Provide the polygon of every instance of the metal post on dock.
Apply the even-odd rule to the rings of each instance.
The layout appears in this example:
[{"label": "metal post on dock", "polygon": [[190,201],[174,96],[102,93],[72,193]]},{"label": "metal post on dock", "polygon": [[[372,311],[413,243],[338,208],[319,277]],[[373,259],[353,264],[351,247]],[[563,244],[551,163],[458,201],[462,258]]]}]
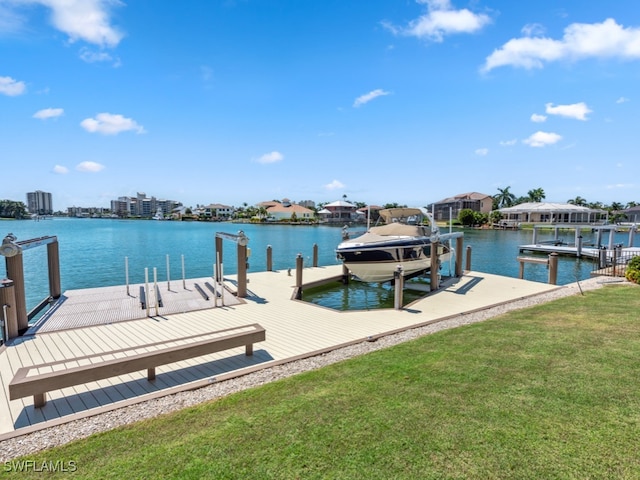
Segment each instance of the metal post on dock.
[{"label": "metal post on dock", "polygon": [[158,316],[159,314],[158,310],[159,302],[158,296],[157,277],[157,269],[155,266],[153,269],[153,279],[154,283],[153,285],[154,291],[155,315]]},{"label": "metal post on dock", "polygon": [[269,245],[267,246],[266,255],[267,271],[271,272],[272,270],[273,272],[272,252],[272,247],[273,246]]},{"label": "metal post on dock", "polygon": [[149,314],[149,288],[148,284],[149,280],[148,275],[148,267],[145,267],[145,286],[146,312],[148,318]]},{"label": "metal post on dock", "polygon": [[182,276],[183,289],[186,289],[185,270],[185,267],[184,256],[182,253],[181,258]]},{"label": "metal post on dock", "polygon": [[637,224],[634,224],[630,227],[629,232],[628,246],[629,248],[633,247],[635,234],[637,226],[635,225]]},{"label": "metal post on dock", "polygon": [[394,310],[402,310],[403,306],[403,297],[404,279],[403,270],[401,265],[397,265],[396,269],[394,272]]},{"label": "metal post on dock", "polygon": [[313,246],[313,268],[318,267],[318,246],[319,245],[315,244]]},{"label": "metal post on dock", "polygon": [[548,283],[552,285],[556,285],[557,283],[558,257],[559,259],[558,253],[554,252],[549,255],[549,270]]},{"label": "metal post on dock", "polygon": [[10,339],[17,337],[19,334],[16,306],[15,285],[13,280],[5,279],[0,282],[0,306],[2,309],[2,316],[4,336],[5,342]]},{"label": "metal post on dock", "polygon": [[217,273],[220,276],[215,280],[217,281],[222,281],[220,268],[219,267],[223,257],[223,238],[216,235],[215,239],[215,243],[216,261],[218,266]]},{"label": "metal post on dock", "polygon": [[472,252],[472,248],[469,244],[466,249],[466,261],[465,270],[467,271],[471,271],[471,264]]},{"label": "metal post on dock", "polygon": [[169,291],[171,290],[170,285],[170,263],[169,254],[167,254],[166,256],[166,260],[167,278],[167,290]]},{"label": "metal post on dock", "polygon": [[125,258],[125,279],[127,296],[130,296],[129,277],[128,257],[126,255]]}]

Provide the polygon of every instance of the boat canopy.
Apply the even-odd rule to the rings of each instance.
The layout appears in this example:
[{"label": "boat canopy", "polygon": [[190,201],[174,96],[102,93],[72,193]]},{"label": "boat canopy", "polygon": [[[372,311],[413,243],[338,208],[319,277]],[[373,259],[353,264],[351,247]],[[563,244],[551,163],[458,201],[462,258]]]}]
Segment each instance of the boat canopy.
[{"label": "boat canopy", "polygon": [[389,236],[429,236],[431,233],[430,228],[419,225],[410,225],[399,223],[391,223],[379,226],[371,227],[369,231],[371,234]]},{"label": "boat canopy", "polygon": [[380,217],[388,224],[394,222],[407,223],[408,219],[414,218],[418,221],[414,223],[419,223],[425,219],[430,219],[430,215],[426,209],[418,207],[419,208],[400,207],[398,208],[392,208],[380,210],[379,213]]}]

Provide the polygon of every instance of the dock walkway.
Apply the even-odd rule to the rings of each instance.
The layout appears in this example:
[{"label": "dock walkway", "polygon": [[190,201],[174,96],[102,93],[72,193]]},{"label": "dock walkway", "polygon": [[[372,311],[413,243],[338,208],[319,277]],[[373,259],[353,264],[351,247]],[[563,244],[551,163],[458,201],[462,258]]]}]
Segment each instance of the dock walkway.
[{"label": "dock walkway", "polygon": [[[563,287],[470,271],[402,310],[376,310],[341,312],[292,299],[296,279],[285,271],[249,273],[248,295],[245,299],[214,308],[210,305],[192,304],[192,309],[171,313],[165,312],[149,317],[131,319],[131,309],[143,311],[126,293],[125,286],[64,292],[66,300],[37,327],[0,348],[0,440],[184,390],[191,389],[261,369],[330,351],[348,345],[538,294]],[[50,392],[45,407],[35,409],[31,397],[9,401],[8,386],[19,367],[69,359],[142,345],[259,322],[266,330],[266,341],[254,345],[254,356],[246,357],[243,347],[159,367],[155,382],[147,381],[145,371]],[[304,268],[303,279],[305,284],[340,275],[342,266]],[[107,318],[101,312],[109,312],[109,321],[94,322],[93,318]],[[183,302],[180,308],[188,308]]]}]

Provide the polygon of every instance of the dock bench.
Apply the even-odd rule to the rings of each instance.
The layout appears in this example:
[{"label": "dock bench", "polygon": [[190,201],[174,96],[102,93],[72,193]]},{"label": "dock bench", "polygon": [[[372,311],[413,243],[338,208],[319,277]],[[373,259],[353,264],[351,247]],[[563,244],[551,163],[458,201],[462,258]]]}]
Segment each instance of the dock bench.
[{"label": "dock bench", "polygon": [[243,346],[247,356],[253,355],[253,344],[265,340],[266,336],[265,329],[257,323],[242,326],[133,347],[54,362],[22,367],[18,369],[9,386],[9,399],[13,400],[33,395],[34,407],[38,408],[45,405],[47,392],[143,370],[147,369],[147,379],[152,382],[156,376],[155,368],[163,365]]}]

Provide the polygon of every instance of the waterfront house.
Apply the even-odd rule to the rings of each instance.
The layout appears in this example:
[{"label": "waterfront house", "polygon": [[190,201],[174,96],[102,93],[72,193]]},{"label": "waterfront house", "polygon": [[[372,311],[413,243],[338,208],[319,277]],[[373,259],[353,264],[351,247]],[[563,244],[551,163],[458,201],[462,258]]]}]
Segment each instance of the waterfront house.
[{"label": "waterfront house", "polygon": [[497,210],[502,214],[502,220],[509,224],[514,223],[550,223],[554,224],[559,223],[573,224],[580,223],[586,224],[599,223],[605,223],[607,219],[607,212],[603,210],[593,209],[583,206],[566,203],[534,202],[528,202]]},{"label": "waterfront house", "polygon": [[314,211],[300,205],[294,203],[290,203],[288,200],[284,199],[282,203],[276,203],[266,209],[269,218],[272,218],[276,221],[311,221],[314,217]]},{"label": "waterfront house", "polygon": [[475,192],[468,192],[449,197],[431,204],[426,207],[431,212],[432,212],[436,221],[446,221],[457,218],[461,210],[468,209],[477,212],[489,214],[492,210],[493,206],[493,197],[486,194]]},{"label": "waterfront house", "polygon": [[329,211],[330,215],[326,215],[326,221],[330,223],[345,223],[355,221],[357,220],[357,206],[345,201],[337,201],[324,205],[324,209]]}]

